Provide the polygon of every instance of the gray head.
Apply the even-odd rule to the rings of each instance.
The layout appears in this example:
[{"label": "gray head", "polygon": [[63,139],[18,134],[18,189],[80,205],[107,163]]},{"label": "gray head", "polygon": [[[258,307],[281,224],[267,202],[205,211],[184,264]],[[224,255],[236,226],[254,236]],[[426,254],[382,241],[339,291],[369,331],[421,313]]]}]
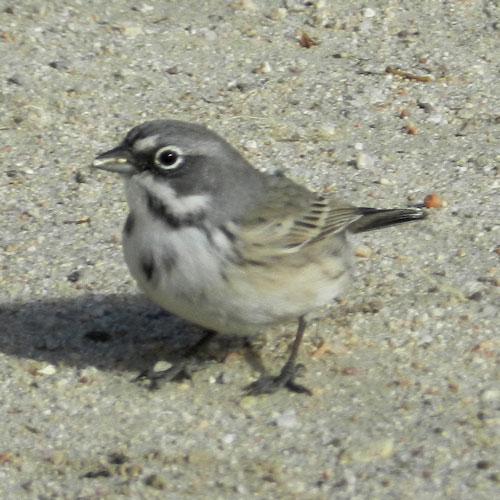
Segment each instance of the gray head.
[{"label": "gray head", "polygon": [[218,219],[225,219],[224,215],[229,213],[237,217],[245,212],[249,203],[259,195],[263,182],[263,175],[256,170],[229,144],[215,133],[200,125],[173,120],[156,120],[141,124],[130,130],[123,141],[115,148],[98,156],[92,165],[97,168],[122,174],[128,181],[136,181],[145,189],[161,194],[162,185],[165,193],[173,191],[178,198],[200,195],[210,195],[212,212]]}]

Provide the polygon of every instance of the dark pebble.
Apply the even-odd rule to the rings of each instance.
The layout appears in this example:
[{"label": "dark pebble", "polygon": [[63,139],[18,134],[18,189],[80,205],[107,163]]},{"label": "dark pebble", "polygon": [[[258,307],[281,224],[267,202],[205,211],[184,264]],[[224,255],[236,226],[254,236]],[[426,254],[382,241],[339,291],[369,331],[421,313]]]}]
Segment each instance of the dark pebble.
[{"label": "dark pebble", "polygon": [[73,283],[77,282],[80,278],[81,277],[81,273],[78,271],[74,271],[67,276],[67,280]]}]

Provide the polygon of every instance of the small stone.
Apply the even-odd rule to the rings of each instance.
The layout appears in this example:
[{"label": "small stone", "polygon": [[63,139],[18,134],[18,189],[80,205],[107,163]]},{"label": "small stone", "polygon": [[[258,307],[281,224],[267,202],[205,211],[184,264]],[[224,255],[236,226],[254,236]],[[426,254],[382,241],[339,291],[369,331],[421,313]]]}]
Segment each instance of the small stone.
[{"label": "small stone", "polygon": [[436,193],[433,193],[426,195],[424,199],[424,206],[427,208],[441,208],[444,206],[442,198],[437,194]]},{"label": "small stone", "polygon": [[428,122],[433,124],[438,125],[445,122],[443,115],[439,113],[434,113],[436,114],[431,114],[427,119]]},{"label": "small stone", "polygon": [[409,135],[416,135],[419,133],[419,129],[412,123],[409,123],[403,127],[403,131]]},{"label": "small stone", "polygon": [[380,184],[383,185],[388,186],[393,185],[393,182],[390,180],[386,178],[381,178],[379,181]]},{"label": "small stone", "polygon": [[480,291],[477,291],[466,297],[470,300],[476,301],[480,301],[482,299],[483,295]]},{"label": "small stone", "polygon": [[356,248],[355,255],[358,257],[365,258],[369,258],[372,254],[372,249],[369,247],[365,245],[360,245]]},{"label": "small stone", "polygon": [[476,463],[476,467],[481,470],[485,470],[490,468],[492,463],[486,460],[481,460]]},{"label": "small stone", "polygon": [[267,74],[271,72],[272,70],[272,68],[269,62],[266,61],[262,63],[253,70],[254,73],[259,74]]},{"label": "small stone", "polygon": [[228,445],[233,443],[235,441],[236,437],[236,435],[231,433],[232,434],[228,434],[224,435],[222,439],[223,443]]},{"label": "small stone", "polygon": [[221,372],[215,379],[215,383],[222,385],[223,385],[228,383],[228,379],[227,375],[223,372]]},{"label": "small stone", "polygon": [[287,15],[287,10],[284,8],[275,8],[273,9],[272,9],[269,15],[271,19],[276,21],[284,19]]},{"label": "small stone", "polygon": [[248,11],[256,11],[257,9],[257,5],[252,1],[254,0],[237,0],[231,4],[231,7],[235,9],[243,10]]},{"label": "small stone", "polygon": [[68,460],[66,454],[62,451],[57,450],[52,453],[52,454],[48,459],[48,461],[52,464],[56,466],[60,466],[65,464]]},{"label": "small stone", "polygon": [[166,371],[172,367],[173,365],[167,361],[163,360],[159,360],[161,361],[156,362],[153,368],[153,371],[157,373],[163,372]]},{"label": "small stone", "polygon": [[78,270],[71,273],[67,276],[67,280],[71,282],[71,283],[75,283],[80,280],[81,276],[80,270],[79,272]]},{"label": "small stone", "polygon": [[363,14],[365,18],[372,18],[376,16],[376,11],[373,9],[368,7],[363,10]]},{"label": "small stone", "polygon": [[299,36],[299,44],[303,47],[308,49],[318,45],[318,41],[314,39],[307,33],[303,31]]},{"label": "small stone", "polygon": [[49,62],[48,66],[49,65],[52,68],[59,70],[68,70],[69,68],[69,64],[67,61],[61,60],[57,60],[55,61]]},{"label": "small stone", "polygon": [[373,157],[368,154],[364,152],[360,152],[357,157],[356,162],[357,167],[361,169],[370,169],[374,167],[375,161]]},{"label": "small stone", "polygon": [[336,127],[334,123],[322,123],[319,128],[318,131],[320,138],[327,140],[333,138],[336,134]]},{"label": "small stone", "polygon": [[79,170],[75,173],[75,174],[74,178],[76,183],[81,184],[81,183],[85,183],[86,181],[85,175]]},{"label": "small stone", "polygon": [[375,462],[378,460],[387,459],[393,456],[394,450],[394,444],[393,440],[389,438],[390,439],[384,439],[370,443],[367,447],[355,449],[351,451],[347,451],[345,455],[345,462],[348,463],[349,461],[363,463]]},{"label": "small stone", "polygon": [[156,474],[151,474],[144,479],[144,482],[146,485],[158,490],[163,490],[166,488],[167,484],[164,478]]},{"label": "small stone", "polygon": [[418,107],[424,110],[425,113],[431,114],[434,110],[435,109],[434,105],[429,102],[418,100],[417,103]]},{"label": "small stone", "polygon": [[153,6],[146,4],[141,5],[143,6],[137,7],[137,11],[144,13],[152,12],[155,8]]},{"label": "small stone", "polygon": [[239,80],[231,80],[227,85],[227,90],[230,91],[239,90],[240,92],[244,92],[248,90],[249,88],[249,84]]},{"label": "small stone", "polygon": [[13,75],[7,78],[7,83],[20,86],[23,86],[24,82],[24,80],[20,75],[16,74]]},{"label": "small stone", "polygon": [[56,367],[55,366],[51,364],[47,364],[46,366],[37,370],[37,373],[41,375],[45,375],[49,376],[50,375],[54,375],[57,371]]},{"label": "small stone", "polygon": [[303,0],[285,0],[284,3],[285,7],[291,12],[301,12],[305,10],[307,6]]},{"label": "small stone", "polygon": [[138,36],[143,34],[143,30],[141,26],[132,24],[130,23],[125,23],[119,28],[123,35],[124,35],[129,38],[135,38]]},{"label": "small stone", "polygon": [[217,39],[217,34],[214,30],[206,28],[202,28],[201,30],[200,28],[200,32],[208,41],[213,42]]},{"label": "small stone", "polygon": [[259,147],[257,141],[253,140],[248,140],[243,143],[243,148],[249,151],[256,151],[258,148]]},{"label": "small stone", "polygon": [[481,395],[481,400],[486,403],[490,403],[500,401],[500,389],[490,389],[483,391]]}]

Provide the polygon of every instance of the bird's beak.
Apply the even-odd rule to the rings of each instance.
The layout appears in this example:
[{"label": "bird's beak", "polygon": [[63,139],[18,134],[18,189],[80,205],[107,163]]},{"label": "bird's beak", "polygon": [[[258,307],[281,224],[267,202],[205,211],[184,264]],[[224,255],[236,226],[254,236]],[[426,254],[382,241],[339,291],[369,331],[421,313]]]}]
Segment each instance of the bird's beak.
[{"label": "bird's beak", "polygon": [[121,174],[126,175],[131,175],[136,172],[135,166],[133,164],[131,155],[127,148],[121,145],[111,150],[98,155],[92,164],[92,167],[99,169]]}]

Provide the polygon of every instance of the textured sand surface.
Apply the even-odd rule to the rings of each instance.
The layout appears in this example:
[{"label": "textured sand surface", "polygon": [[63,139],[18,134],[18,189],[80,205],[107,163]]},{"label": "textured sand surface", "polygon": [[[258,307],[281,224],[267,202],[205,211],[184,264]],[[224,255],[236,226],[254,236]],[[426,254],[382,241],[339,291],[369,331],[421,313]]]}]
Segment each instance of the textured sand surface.
[{"label": "textured sand surface", "polygon": [[[0,280],[0,498],[415,498],[492,499],[498,493],[500,401],[498,374],[499,258],[499,6],[494,1],[233,1],[22,1],[1,0],[0,7],[0,195],[1,203]],[[89,171],[94,155],[115,145],[131,127],[147,119],[164,117],[204,123],[228,139],[258,168],[278,168],[314,189],[329,187],[354,204],[383,207],[417,204],[436,191],[446,203],[419,224],[362,235],[353,286],[338,305],[309,327],[300,358],[307,368],[300,381],[312,389],[313,397],[286,393],[257,398],[242,396],[242,388],[258,376],[255,360],[239,342],[227,337],[211,344],[202,357],[210,363],[191,380],[150,391],[130,380],[156,359],[173,360],[200,336],[199,330],[159,310],[140,295],[123,262],[120,239],[127,208],[121,183],[115,176]],[[261,351],[263,363],[274,372],[283,363],[295,325],[286,325],[269,332]]]}]

